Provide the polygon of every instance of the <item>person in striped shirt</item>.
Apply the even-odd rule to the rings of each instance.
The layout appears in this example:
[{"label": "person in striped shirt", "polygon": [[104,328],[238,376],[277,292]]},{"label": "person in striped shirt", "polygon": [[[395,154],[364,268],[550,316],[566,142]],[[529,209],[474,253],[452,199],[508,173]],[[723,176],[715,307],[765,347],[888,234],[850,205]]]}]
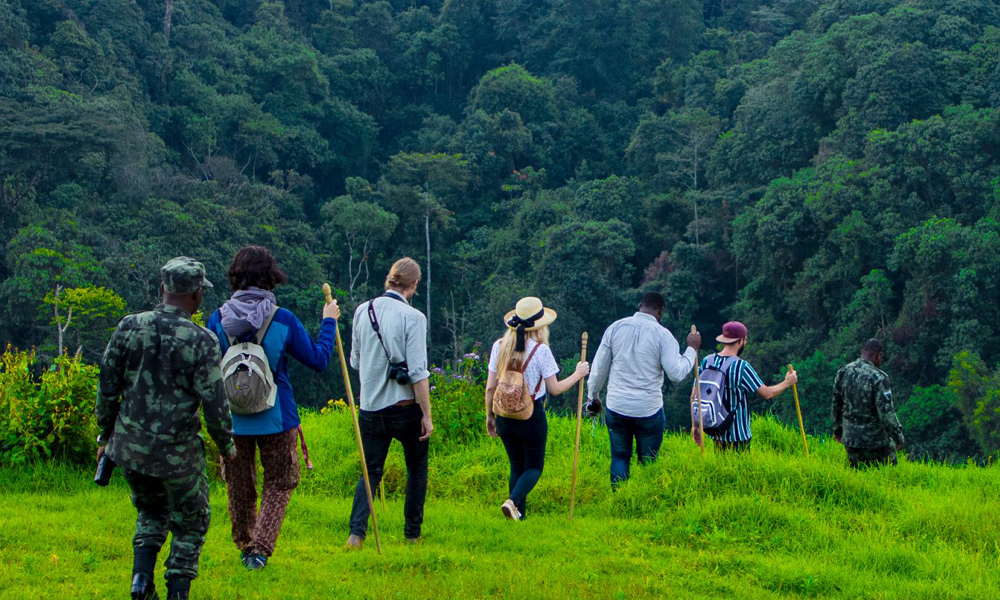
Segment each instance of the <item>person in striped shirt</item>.
[{"label": "person in striped shirt", "polygon": [[[752,435],[750,425],[749,398],[754,392],[766,400],[775,398],[797,382],[797,373],[793,370],[789,371],[782,382],[771,386],[765,385],[749,362],[739,358],[734,358],[726,370],[726,383],[723,392],[723,401],[727,403],[734,415],[731,425],[725,432],[712,436],[717,449],[724,451],[731,450],[743,451],[749,448]],[[741,323],[733,321],[725,324],[721,335],[715,339],[723,345],[722,350],[716,354],[709,355],[702,360],[699,370],[703,371],[711,365],[720,369],[728,358],[741,356],[746,346],[748,334],[747,328]],[[697,423],[692,422],[692,435],[697,444],[701,445],[701,433]],[[697,380],[692,393],[692,403],[697,385]]]}]

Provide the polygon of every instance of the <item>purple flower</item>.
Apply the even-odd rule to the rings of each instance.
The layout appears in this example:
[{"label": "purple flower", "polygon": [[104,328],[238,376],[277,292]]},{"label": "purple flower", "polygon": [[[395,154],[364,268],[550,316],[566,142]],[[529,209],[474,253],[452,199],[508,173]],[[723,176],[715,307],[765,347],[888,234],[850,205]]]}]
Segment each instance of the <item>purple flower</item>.
[{"label": "purple flower", "polygon": [[436,390],[436,386],[432,386],[434,385],[430,386],[430,391],[434,391]]},{"label": "purple flower", "polygon": [[480,356],[476,353],[468,353],[464,355],[465,360],[466,359],[480,360]]},{"label": "purple flower", "polygon": [[441,368],[437,367],[433,367],[431,371],[437,374],[441,374],[443,372]]}]

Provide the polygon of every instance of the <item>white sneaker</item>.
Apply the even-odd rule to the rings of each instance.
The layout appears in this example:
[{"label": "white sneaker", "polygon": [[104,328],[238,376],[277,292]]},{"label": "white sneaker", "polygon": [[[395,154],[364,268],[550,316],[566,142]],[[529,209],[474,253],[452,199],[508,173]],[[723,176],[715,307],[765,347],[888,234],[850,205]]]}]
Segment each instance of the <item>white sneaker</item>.
[{"label": "white sneaker", "polygon": [[511,499],[507,499],[500,508],[504,514],[508,519],[517,521],[521,520],[522,516],[518,509],[514,503]]}]

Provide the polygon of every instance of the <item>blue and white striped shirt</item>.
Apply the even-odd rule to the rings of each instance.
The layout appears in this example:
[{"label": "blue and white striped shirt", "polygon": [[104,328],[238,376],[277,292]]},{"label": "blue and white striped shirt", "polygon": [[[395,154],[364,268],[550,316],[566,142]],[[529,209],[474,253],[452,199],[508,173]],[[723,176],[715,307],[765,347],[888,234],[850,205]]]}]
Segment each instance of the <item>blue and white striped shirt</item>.
[{"label": "blue and white striped shirt", "polygon": [[[741,442],[750,440],[752,436],[750,426],[749,397],[764,385],[758,375],[749,363],[741,359],[736,359],[730,365],[726,373],[726,384],[723,394],[723,400],[727,402],[734,414],[732,425],[722,436],[712,436],[715,441],[730,442]],[[701,363],[700,369],[704,371],[709,365],[709,359],[712,358],[712,367],[721,368],[727,357],[716,354],[707,356]]]}]

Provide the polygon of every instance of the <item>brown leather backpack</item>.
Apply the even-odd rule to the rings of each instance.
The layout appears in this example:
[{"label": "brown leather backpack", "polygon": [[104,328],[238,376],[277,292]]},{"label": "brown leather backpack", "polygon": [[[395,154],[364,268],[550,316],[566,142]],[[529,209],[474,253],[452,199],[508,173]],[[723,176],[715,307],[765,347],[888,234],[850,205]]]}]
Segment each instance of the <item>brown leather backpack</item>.
[{"label": "brown leather backpack", "polygon": [[534,399],[540,389],[543,382],[541,377],[533,393],[529,392],[524,376],[524,372],[541,344],[536,344],[523,365],[518,369],[512,365],[499,376],[498,384],[493,397],[493,408],[496,415],[517,420],[527,420],[533,415]]}]

